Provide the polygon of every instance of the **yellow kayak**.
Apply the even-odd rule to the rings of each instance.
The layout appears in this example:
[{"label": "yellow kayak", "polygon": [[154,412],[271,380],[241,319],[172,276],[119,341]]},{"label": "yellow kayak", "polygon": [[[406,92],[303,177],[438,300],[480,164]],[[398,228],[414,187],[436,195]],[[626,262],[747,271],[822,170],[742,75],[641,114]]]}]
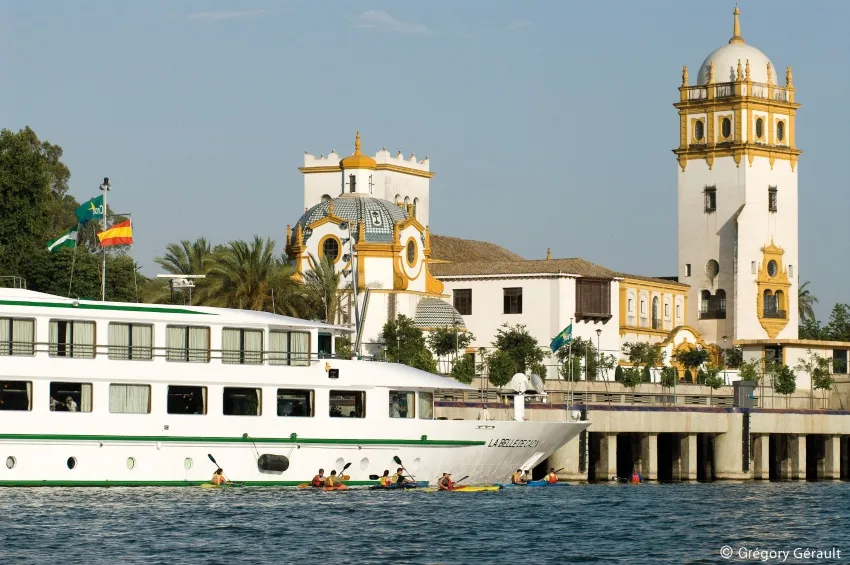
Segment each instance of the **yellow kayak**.
[{"label": "yellow kayak", "polygon": [[[490,485],[486,486],[461,486],[453,488],[451,491],[440,491],[443,492],[482,492],[497,491],[501,489],[500,485]],[[427,488],[422,490],[426,492],[437,492],[440,490],[437,488]]]}]

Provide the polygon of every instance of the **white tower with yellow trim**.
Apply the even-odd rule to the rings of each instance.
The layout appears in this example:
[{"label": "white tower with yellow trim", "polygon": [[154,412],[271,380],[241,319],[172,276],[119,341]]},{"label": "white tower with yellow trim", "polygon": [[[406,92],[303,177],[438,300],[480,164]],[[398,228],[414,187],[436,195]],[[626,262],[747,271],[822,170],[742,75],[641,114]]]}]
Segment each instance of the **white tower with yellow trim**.
[{"label": "white tower with yellow trim", "polygon": [[706,57],[692,86],[686,65],[683,69],[679,103],[674,104],[680,115],[680,146],[674,150],[678,161],[678,279],[691,286],[687,301],[688,315],[709,342],[731,346],[734,339],[798,338],[798,292],[798,158],[801,153],[795,143],[796,102],[791,67],[786,67],[784,87],[777,84],[777,71],[762,51],[746,43],[741,35],[740,12],[736,6],[732,39]]}]

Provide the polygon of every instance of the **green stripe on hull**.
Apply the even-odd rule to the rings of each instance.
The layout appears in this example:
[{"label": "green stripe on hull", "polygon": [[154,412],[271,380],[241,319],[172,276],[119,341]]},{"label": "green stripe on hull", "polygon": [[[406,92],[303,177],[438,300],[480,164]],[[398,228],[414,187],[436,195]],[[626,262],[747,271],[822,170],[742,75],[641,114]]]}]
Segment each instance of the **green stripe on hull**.
[{"label": "green stripe on hull", "polygon": [[148,442],[217,443],[311,444],[346,445],[385,445],[392,446],[405,445],[428,446],[474,446],[485,445],[486,441],[454,440],[402,439],[363,439],[331,438],[301,438],[294,435],[284,438],[225,437],[203,436],[137,436],[115,435],[79,435],[57,434],[0,434],[0,440],[47,441],[83,441]]},{"label": "green stripe on hull", "polygon": [[[0,487],[195,487],[210,483],[206,481],[91,481],[45,480],[41,481],[35,480],[27,480],[11,481],[5,480],[0,482]],[[310,482],[310,478],[299,481],[238,481],[236,486],[271,487],[275,486],[282,487],[291,487]],[[377,481],[344,481],[347,486],[367,486],[376,485]]]},{"label": "green stripe on hull", "polygon": [[100,304],[93,304],[79,303],[76,307],[71,303],[56,303],[18,300],[0,300],[0,305],[40,307],[47,308],[61,308],[79,310],[123,311],[128,312],[160,313],[169,314],[183,314],[206,315],[216,316],[218,314],[197,311],[181,308],[166,308],[151,306],[142,306],[124,305],[124,306]]}]

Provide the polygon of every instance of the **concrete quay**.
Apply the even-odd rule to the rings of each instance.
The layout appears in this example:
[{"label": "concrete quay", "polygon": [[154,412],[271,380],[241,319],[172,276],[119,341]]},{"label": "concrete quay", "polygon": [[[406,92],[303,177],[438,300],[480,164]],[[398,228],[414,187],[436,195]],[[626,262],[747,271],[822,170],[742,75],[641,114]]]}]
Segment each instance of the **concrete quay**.
[{"label": "concrete quay", "polygon": [[[534,470],[535,478],[550,467],[563,468],[558,477],[570,481],[606,481],[626,476],[635,468],[649,481],[776,480],[850,480],[850,412],[838,410],[740,408],[732,406],[601,404],[534,403],[526,400],[525,418],[534,421],[565,421],[579,413],[581,418],[592,421],[591,427],[555,453]],[[443,400],[437,401],[437,417],[475,419],[483,402],[470,399]],[[512,399],[496,403],[491,400],[487,405],[490,415],[497,420],[512,419]]]}]

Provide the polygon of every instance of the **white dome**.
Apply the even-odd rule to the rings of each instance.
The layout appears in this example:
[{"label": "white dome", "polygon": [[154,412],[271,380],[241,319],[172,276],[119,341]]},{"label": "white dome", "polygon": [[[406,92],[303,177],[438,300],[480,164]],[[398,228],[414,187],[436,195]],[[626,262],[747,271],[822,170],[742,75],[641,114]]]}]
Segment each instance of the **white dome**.
[{"label": "white dome", "polygon": [[[719,48],[712,52],[701,65],[697,77],[697,85],[704,85],[708,83],[710,65],[713,61],[715,68],[714,82],[719,83],[734,82],[737,77],[737,69],[738,61],[741,61],[742,69],[746,68],[747,59],[750,64],[750,77],[753,82],[767,83],[767,65],[770,61],[762,51],[750,45],[743,43],[730,43]],[[771,62],[771,84],[776,84],[776,71]]]}]

